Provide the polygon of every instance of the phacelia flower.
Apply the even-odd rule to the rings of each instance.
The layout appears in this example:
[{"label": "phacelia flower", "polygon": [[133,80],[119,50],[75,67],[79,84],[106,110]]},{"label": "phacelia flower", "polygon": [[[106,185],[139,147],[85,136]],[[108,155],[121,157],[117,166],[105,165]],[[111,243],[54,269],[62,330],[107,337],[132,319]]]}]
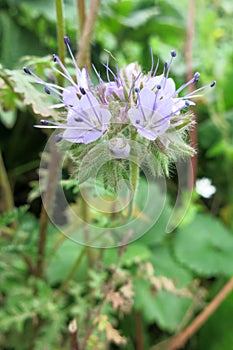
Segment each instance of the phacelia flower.
[{"label": "phacelia flower", "polygon": [[64,41],[70,54],[76,71],[76,79],[74,79],[57,55],[53,55],[53,59],[60,69],[54,68],[56,72],[65,78],[67,83],[65,87],[52,83],[46,83],[25,66],[24,71],[34,77],[36,82],[43,85],[46,93],[54,96],[60,102],[50,107],[55,108],[65,107],[67,111],[66,118],[60,123],[42,120],[42,125],[37,127],[64,129],[59,138],[74,143],[82,143],[87,144],[96,142],[109,140],[113,153],[118,158],[122,153],[123,157],[130,151],[126,139],[130,137],[132,128],[136,133],[138,138],[148,146],[151,141],[160,144],[167,149],[173,144],[172,148],[174,152],[174,143],[177,138],[185,145],[184,132],[192,123],[192,115],[185,113],[190,105],[194,105],[193,98],[200,91],[208,86],[213,87],[215,82],[202,87],[184,96],[179,95],[190,85],[199,81],[200,74],[196,72],[191,80],[177,88],[173,79],[169,75],[173,61],[177,53],[172,49],[170,56],[170,61],[164,63],[162,74],[158,74],[159,60],[154,68],[154,57],[151,51],[151,70],[145,75],[139,64],[134,62],[125,67],[119,69],[117,64],[114,72],[109,66],[109,60],[105,65],[107,81],[104,81],[93,65],[93,69],[99,81],[96,87],[92,82],[89,74],[86,68],[80,69],[70,48],[69,39],[65,36]]}]

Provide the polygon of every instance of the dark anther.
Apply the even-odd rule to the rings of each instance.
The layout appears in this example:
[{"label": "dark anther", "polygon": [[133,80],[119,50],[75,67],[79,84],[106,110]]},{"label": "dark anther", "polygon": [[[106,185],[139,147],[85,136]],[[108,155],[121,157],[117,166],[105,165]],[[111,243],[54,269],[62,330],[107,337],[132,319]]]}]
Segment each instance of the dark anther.
[{"label": "dark anther", "polygon": [[70,42],[70,41],[68,37],[66,35],[64,38],[64,42],[67,46],[67,43],[69,46]]},{"label": "dark anther", "polygon": [[176,51],[174,50],[171,51],[171,56],[174,57],[176,57]]},{"label": "dark anther", "polygon": [[57,58],[55,54],[53,54],[52,57],[53,57],[53,61],[56,62],[57,62]]},{"label": "dark anther", "polygon": [[140,124],[140,120],[136,120],[136,124]]},{"label": "dark anther", "polygon": [[23,69],[25,73],[31,75],[31,71],[26,67],[23,68]]},{"label": "dark anther", "polygon": [[41,124],[45,125],[49,125],[49,122],[46,120],[42,119],[40,120]]},{"label": "dark anther", "polygon": [[161,85],[157,85],[157,89],[160,90],[161,89]]},{"label": "dark anther", "polygon": [[82,94],[83,95],[87,94],[86,93],[85,89],[82,87],[80,87],[80,91]]},{"label": "dark anther", "polygon": [[197,71],[194,75],[194,82],[198,82],[200,77],[200,73],[198,72]]},{"label": "dark anther", "polygon": [[210,85],[210,87],[214,87],[216,85],[216,81],[213,81]]},{"label": "dark anther", "polygon": [[187,100],[185,100],[185,106],[188,107],[190,106],[190,102]]},{"label": "dark anther", "polygon": [[137,94],[138,93],[140,92],[140,89],[137,87],[135,87],[134,90]]},{"label": "dark anther", "polygon": [[44,90],[47,94],[51,94],[51,92],[48,87],[46,87],[45,85]]},{"label": "dark anther", "polygon": [[78,122],[82,122],[84,120],[80,117],[75,117],[74,120]]}]

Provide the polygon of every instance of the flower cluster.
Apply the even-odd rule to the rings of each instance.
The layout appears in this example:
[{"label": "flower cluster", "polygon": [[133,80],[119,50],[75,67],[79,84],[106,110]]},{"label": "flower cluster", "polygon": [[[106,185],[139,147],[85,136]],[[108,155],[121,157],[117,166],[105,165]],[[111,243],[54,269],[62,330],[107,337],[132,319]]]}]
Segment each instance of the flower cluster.
[{"label": "flower cluster", "polygon": [[[207,87],[205,86],[183,96],[179,96],[181,92],[191,84],[199,82],[200,73],[195,73],[192,79],[177,89],[174,81],[169,75],[172,63],[176,55],[175,50],[171,51],[170,62],[165,62],[162,74],[157,75],[159,61],[155,68],[153,56],[151,52],[152,62],[151,68],[147,75],[143,73],[141,67],[136,63],[132,63],[120,70],[117,64],[115,72],[109,67],[109,61],[105,65],[107,81],[104,81],[93,65],[93,69],[99,81],[97,87],[92,84],[87,68],[79,68],[70,48],[69,39],[65,36],[64,41],[72,59],[76,72],[76,80],[72,76],[56,54],[52,57],[60,69],[55,68],[56,72],[66,78],[68,85],[64,87],[51,83],[46,83],[25,66],[24,71],[34,77],[36,82],[43,85],[46,93],[55,96],[59,103],[51,107],[56,108],[66,107],[67,111],[67,118],[61,124],[46,120],[42,120],[39,127],[63,129],[63,133],[58,137],[73,143],[80,143],[87,144],[100,141],[111,140],[110,148],[117,159],[130,153],[128,141],[133,133],[138,140],[146,145],[152,143],[160,148],[165,153],[179,152],[182,148],[176,149],[176,142],[185,145],[184,132],[192,123],[192,113],[180,113],[187,110],[189,106],[195,104],[192,99],[197,93]],[[192,147],[186,147],[187,153],[192,154]],[[215,82],[206,86],[214,87]]]}]

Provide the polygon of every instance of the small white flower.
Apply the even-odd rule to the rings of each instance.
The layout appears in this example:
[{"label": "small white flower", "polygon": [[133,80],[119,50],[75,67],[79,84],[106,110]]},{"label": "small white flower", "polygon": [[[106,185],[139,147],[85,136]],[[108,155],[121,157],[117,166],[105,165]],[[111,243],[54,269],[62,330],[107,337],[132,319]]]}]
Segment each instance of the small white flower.
[{"label": "small white flower", "polygon": [[206,178],[201,178],[203,179],[198,179],[196,182],[196,192],[200,195],[205,198],[210,198],[216,191],[216,187],[212,185],[212,183],[210,179]]}]

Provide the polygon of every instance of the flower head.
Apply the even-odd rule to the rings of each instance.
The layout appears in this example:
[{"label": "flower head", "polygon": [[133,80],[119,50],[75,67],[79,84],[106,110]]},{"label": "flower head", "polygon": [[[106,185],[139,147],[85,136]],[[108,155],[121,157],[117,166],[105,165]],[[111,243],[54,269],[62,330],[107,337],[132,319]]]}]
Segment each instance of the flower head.
[{"label": "flower head", "polygon": [[[180,96],[181,92],[191,84],[198,82],[200,75],[197,71],[190,81],[177,88],[173,79],[169,75],[173,61],[177,53],[173,50],[170,55],[170,61],[164,63],[162,74],[157,74],[159,63],[154,68],[154,58],[151,50],[151,70],[145,75],[139,64],[134,62],[120,69],[116,66],[115,72],[109,66],[109,59],[105,65],[107,81],[103,80],[93,65],[94,71],[99,81],[98,85],[94,86],[86,68],[80,69],[70,48],[69,39],[65,36],[64,41],[72,59],[76,73],[75,80],[57,55],[53,55],[53,60],[59,68],[54,68],[55,72],[66,78],[67,86],[63,87],[53,83],[46,83],[27,68],[23,70],[34,77],[37,83],[44,85],[45,92],[55,97],[59,103],[50,107],[55,108],[65,107],[67,111],[66,119],[59,123],[43,120],[39,127],[65,129],[58,139],[64,139],[72,143],[81,143],[88,144],[100,140],[103,136],[110,141],[111,151],[118,158],[121,154],[125,155],[129,153],[127,138],[130,134],[129,130],[133,127],[137,132],[138,136],[146,145],[154,141],[168,149],[175,141],[177,136],[185,144],[182,132],[192,124],[191,114],[181,113],[195,103],[191,100],[200,91],[207,87],[204,86],[184,96]],[[214,82],[206,86],[212,87],[216,84]]]}]

